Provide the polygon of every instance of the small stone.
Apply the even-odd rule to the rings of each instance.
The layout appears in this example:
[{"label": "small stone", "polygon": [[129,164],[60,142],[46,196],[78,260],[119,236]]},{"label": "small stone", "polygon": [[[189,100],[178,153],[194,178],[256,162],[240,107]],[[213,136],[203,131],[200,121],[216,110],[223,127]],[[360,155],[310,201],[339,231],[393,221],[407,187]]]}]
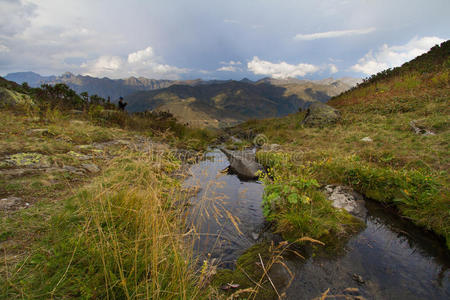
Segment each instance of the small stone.
[{"label": "small stone", "polygon": [[356,282],[360,284],[364,284],[365,282],[361,275],[355,274],[353,274],[352,279],[356,281]]},{"label": "small stone", "polygon": [[90,156],[81,154],[74,151],[69,151],[67,154],[76,158],[81,161],[89,160],[93,158]]},{"label": "small stone", "polygon": [[30,134],[35,134],[43,136],[54,136],[55,134],[49,131],[50,130],[46,128],[42,129],[38,128],[39,129],[31,129],[27,132]]},{"label": "small stone", "polygon": [[65,165],[63,169],[67,170],[68,172],[80,175],[83,175],[85,171],[83,170],[85,169],[80,169],[69,165]]},{"label": "small stone", "polygon": [[365,137],[361,139],[361,141],[366,142],[373,142],[373,140],[369,137]]},{"label": "small stone", "polygon": [[82,164],[82,167],[88,171],[88,172],[93,173],[98,173],[100,170],[98,166],[92,163],[90,164]]},{"label": "small stone", "polygon": [[420,135],[435,135],[435,133],[421,125],[418,124],[417,121],[411,121],[410,124],[411,129],[417,134]]},{"label": "small stone", "polygon": [[251,233],[252,237],[255,241],[258,240],[259,236],[259,234],[254,232]]},{"label": "small stone", "polygon": [[6,210],[11,208],[21,201],[22,201],[22,198],[12,196],[6,198],[0,199],[0,210]]}]

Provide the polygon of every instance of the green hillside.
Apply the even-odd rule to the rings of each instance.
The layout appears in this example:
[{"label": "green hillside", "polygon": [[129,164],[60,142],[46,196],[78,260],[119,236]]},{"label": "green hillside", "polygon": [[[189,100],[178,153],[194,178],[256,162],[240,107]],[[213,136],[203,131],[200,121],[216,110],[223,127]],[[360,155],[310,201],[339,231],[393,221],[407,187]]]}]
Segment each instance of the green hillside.
[{"label": "green hillside", "polygon": [[[315,179],[321,184],[346,184],[368,197],[397,208],[401,216],[445,238],[450,249],[450,200],[449,196],[450,140],[450,40],[433,48],[427,53],[398,68],[381,72],[366,80],[357,87],[331,99],[328,104],[341,111],[341,119],[334,125],[325,125],[321,127],[307,127],[301,124],[306,112],[293,114],[286,117],[264,120],[252,120],[231,129],[231,133],[251,140],[257,134],[264,134],[269,143],[281,144],[281,151],[259,150],[258,156],[264,164],[270,167],[274,181],[268,181],[265,204],[269,217],[277,222],[279,230],[305,235],[314,233],[317,238],[326,233],[310,226],[298,227],[304,223],[299,213],[307,204],[286,204],[286,199],[278,198],[275,204],[271,202],[271,185],[286,185],[296,178]],[[424,132],[431,132],[434,134],[417,134],[412,128],[412,124]],[[326,222],[327,217],[317,212],[317,217],[322,219],[321,224]]]}]

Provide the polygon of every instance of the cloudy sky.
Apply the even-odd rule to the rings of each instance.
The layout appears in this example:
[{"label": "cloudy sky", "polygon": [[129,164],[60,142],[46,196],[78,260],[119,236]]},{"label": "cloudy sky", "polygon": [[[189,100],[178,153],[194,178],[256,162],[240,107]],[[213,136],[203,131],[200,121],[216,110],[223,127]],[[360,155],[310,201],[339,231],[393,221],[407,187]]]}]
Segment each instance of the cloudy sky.
[{"label": "cloudy sky", "polygon": [[313,79],[344,76],[365,77],[389,67],[397,66],[425,52],[434,45],[450,38],[450,0],[263,0],[127,0],[0,0],[0,75],[20,71],[33,71],[43,75],[60,74],[67,71],[101,77],[121,78],[132,76],[141,76],[153,78],[186,79],[190,78],[219,79],[239,79],[246,77],[253,79],[269,76],[276,78],[296,77]]}]

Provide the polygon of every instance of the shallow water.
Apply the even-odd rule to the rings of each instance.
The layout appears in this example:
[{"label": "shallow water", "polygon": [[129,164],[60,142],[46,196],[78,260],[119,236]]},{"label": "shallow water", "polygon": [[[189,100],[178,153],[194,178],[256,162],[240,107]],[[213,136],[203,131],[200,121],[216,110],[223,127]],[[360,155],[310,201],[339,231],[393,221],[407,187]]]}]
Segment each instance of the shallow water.
[{"label": "shallow water", "polygon": [[[450,265],[449,254],[442,242],[438,241],[433,234],[427,233],[400,218],[378,204],[366,200],[368,215],[365,221],[367,228],[349,240],[345,248],[345,253],[332,259],[323,257],[309,258],[305,263],[290,261],[289,266],[296,275],[295,280],[287,291],[288,299],[310,299],[316,297],[329,288],[331,294],[342,294],[343,290],[349,287],[359,288],[362,295],[368,299],[450,299]],[[353,278],[353,274],[360,275],[366,283],[360,285]]]},{"label": "shallow water", "polygon": [[[343,251],[334,257],[316,256],[305,261],[298,259],[287,261],[288,266],[295,274],[295,279],[286,292],[288,299],[311,299],[319,296],[330,287],[330,295],[342,294],[343,290],[350,287],[358,288],[361,295],[368,299],[450,299],[450,263],[449,252],[442,241],[438,240],[434,235],[423,230],[400,218],[391,211],[372,201],[366,201],[368,212],[365,222],[367,227],[348,241]],[[263,185],[257,182],[243,182],[235,175],[222,172],[228,165],[227,159],[218,149],[207,154],[207,159],[192,166],[190,170],[192,176],[185,181],[186,186],[197,186],[201,189],[197,196],[191,199],[190,220],[196,225],[200,237],[195,244],[195,250],[201,256],[209,256],[222,259],[222,267],[232,267],[237,257],[253,244],[264,226],[264,220],[261,208]],[[365,283],[358,283],[353,278],[354,274],[361,276]]]},{"label": "shallow water", "polygon": [[219,150],[215,150],[206,154],[206,159],[192,166],[189,171],[191,176],[183,183],[187,187],[200,187],[199,193],[191,199],[191,208],[189,214],[190,221],[195,224],[199,237],[195,244],[195,251],[200,254],[206,256],[210,253],[212,258],[220,258],[223,267],[231,267],[240,254],[255,243],[256,236],[261,230],[264,220],[261,208],[261,201],[264,188],[262,184],[252,181],[241,181],[238,176],[222,171],[228,167],[229,163],[225,155]]}]

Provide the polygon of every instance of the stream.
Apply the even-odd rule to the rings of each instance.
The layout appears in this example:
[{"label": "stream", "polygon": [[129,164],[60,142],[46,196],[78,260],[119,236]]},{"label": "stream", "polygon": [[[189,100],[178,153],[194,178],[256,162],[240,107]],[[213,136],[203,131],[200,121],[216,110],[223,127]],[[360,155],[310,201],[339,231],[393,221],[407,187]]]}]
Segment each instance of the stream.
[{"label": "stream", "polygon": [[[311,299],[319,296],[329,288],[329,295],[338,295],[348,288],[359,288],[358,295],[368,299],[450,299],[450,255],[444,243],[433,235],[400,218],[392,211],[373,201],[367,200],[366,207],[368,212],[365,220],[366,228],[351,238],[340,253],[333,256],[318,255],[305,260],[288,258],[286,264],[295,275],[295,279],[286,291],[286,299]],[[183,184],[187,187],[199,187],[199,193],[192,198],[189,219],[195,226],[198,236],[194,244],[194,249],[199,258],[215,258],[220,260],[219,268],[232,268],[237,258],[248,248],[269,235],[263,234],[265,225],[261,207],[264,185],[255,181],[241,181],[237,175],[226,172],[229,163],[225,155],[219,150],[212,150],[206,154],[205,159],[191,166],[190,175]],[[355,276],[363,280],[355,281]]]}]

